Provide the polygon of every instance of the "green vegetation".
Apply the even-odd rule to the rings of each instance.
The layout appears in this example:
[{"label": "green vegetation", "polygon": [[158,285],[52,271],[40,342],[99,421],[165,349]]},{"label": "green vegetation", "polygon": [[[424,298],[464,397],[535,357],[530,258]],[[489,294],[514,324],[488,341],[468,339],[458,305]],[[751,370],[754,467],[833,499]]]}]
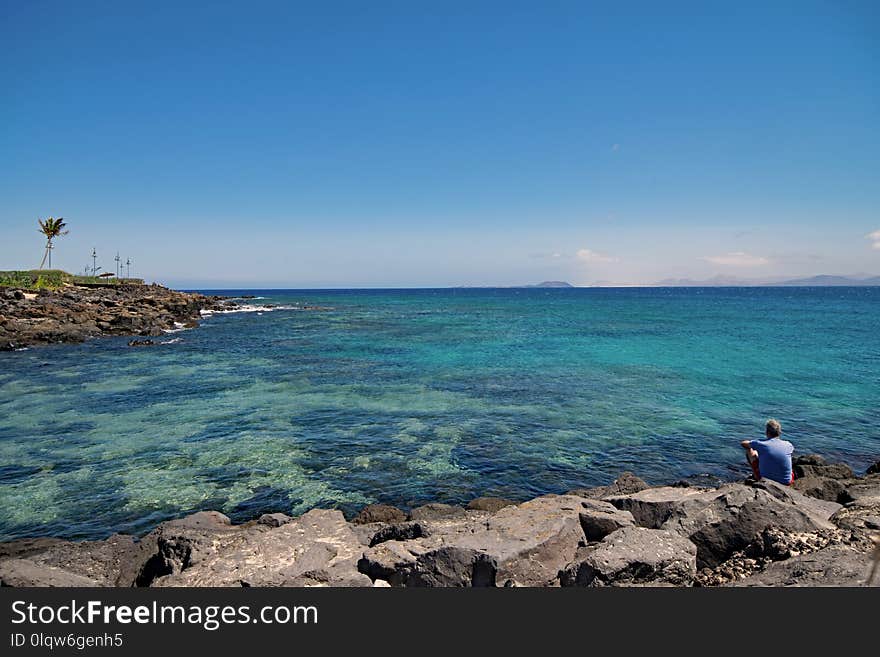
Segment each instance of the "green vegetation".
[{"label": "green vegetation", "polygon": [[63,230],[66,225],[62,217],[57,218],[49,217],[45,220],[38,219],[39,230],[47,239],[44,255],[39,267],[41,271],[48,257],[48,267],[51,271],[51,252],[54,247],[53,240],[58,237],[65,235],[70,231]]},{"label": "green vegetation", "polygon": [[0,285],[14,287],[18,287],[28,289],[57,289],[62,287],[65,282],[72,282],[72,277],[68,274],[60,270],[31,270],[29,271],[0,271]]},{"label": "green vegetation", "polygon": [[37,290],[55,290],[60,289],[66,285],[104,286],[117,285],[141,285],[145,283],[142,279],[129,279],[103,278],[92,276],[73,275],[61,270],[24,270],[14,271],[0,271],[0,286]]}]

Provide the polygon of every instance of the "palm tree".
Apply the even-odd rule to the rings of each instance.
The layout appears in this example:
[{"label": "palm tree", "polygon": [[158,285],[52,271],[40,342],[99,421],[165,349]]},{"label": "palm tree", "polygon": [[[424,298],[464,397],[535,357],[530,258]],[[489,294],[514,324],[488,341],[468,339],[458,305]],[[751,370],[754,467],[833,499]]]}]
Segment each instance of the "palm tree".
[{"label": "palm tree", "polygon": [[49,268],[51,269],[51,251],[53,248],[53,240],[58,237],[65,235],[70,231],[63,230],[66,225],[62,217],[56,218],[50,217],[45,220],[38,220],[39,227],[39,231],[47,238],[47,242],[44,255],[39,268],[42,269],[48,257]]}]

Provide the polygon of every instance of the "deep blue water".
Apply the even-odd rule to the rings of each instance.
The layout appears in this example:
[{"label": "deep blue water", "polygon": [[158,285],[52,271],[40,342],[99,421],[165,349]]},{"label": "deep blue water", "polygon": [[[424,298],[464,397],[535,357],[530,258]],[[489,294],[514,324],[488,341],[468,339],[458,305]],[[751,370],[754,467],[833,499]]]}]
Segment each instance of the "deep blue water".
[{"label": "deep blue water", "polygon": [[[0,354],[0,538],[49,535],[78,538],[103,537],[114,531],[143,533],[160,521],[197,509],[216,508],[241,521],[272,510],[297,514],[317,505],[351,511],[376,500],[406,507],[429,501],[463,502],[481,494],[520,498],[608,482],[627,468],[655,484],[704,473],[726,479],[746,474],[738,440],[760,436],[765,418],[777,417],[799,453],[818,452],[862,470],[880,455],[880,288],[650,288],[646,289],[484,289],[320,291],[255,291],[257,304],[282,304],[281,309],[210,316],[199,329],[168,334],[167,344],[133,350],[122,337]],[[330,307],[320,311],[296,309],[307,304]]]}]

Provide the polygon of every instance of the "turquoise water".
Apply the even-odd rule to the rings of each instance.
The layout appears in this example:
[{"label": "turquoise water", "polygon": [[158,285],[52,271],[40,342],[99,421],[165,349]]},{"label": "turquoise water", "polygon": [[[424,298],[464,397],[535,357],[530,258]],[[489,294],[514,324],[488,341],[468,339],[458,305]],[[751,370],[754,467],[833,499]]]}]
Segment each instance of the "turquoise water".
[{"label": "turquoise water", "polygon": [[[170,334],[153,348],[127,348],[125,337],[0,354],[0,538],[47,535],[77,538],[103,537],[114,531],[142,533],[161,521],[197,509],[218,509],[241,521],[272,510],[297,514],[315,506],[353,509],[377,501],[408,507],[428,501],[463,502],[481,494],[521,498],[607,482],[626,468],[655,484],[695,475],[730,478],[746,474],[738,441],[760,435],[765,417],[777,416],[799,453],[819,452],[862,470],[880,455],[880,288],[486,289],[390,291],[256,291],[256,304],[283,304],[281,309],[210,316],[199,329]],[[305,303],[327,306],[325,311],[296,310]]]}]

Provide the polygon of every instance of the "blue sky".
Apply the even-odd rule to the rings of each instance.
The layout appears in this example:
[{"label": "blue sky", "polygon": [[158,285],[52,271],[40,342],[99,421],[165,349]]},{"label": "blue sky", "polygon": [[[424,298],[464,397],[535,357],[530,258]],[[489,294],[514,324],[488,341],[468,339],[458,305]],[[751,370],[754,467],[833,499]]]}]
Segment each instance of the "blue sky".
[{"label": "blue sky", "polygon": [[83,269],[94,246],[107,270],[117,250],[134,261],[133,273],[178,286],[357,286],[508,285],[543,280],[648,282],[670,277],[733,276],[747,278],[879,271],[880,227],[880,44],[879,3],[401,2],[78,3],[0,0],[0,268],[36,267],[42,254],[36,218],[62,214],[72,230],[55,249],[54,264],[75,272]]}]

